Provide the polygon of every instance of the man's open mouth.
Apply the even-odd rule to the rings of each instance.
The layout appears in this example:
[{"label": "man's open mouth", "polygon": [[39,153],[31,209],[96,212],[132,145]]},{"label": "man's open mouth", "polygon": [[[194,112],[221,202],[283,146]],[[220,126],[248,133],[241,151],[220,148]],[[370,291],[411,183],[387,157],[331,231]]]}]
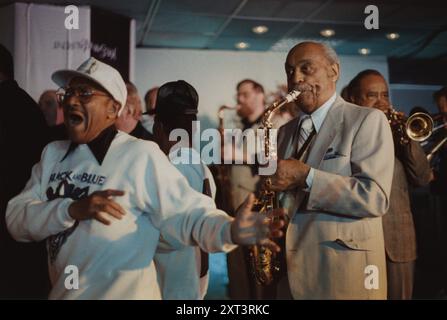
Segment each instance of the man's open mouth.
[{"label": "man's open mouth", "polygon": [[70,111],[68,115],[68,124],[71,126],[77,126],[81,124],[84,120],[84,117],[82,113],[74,111]]}]

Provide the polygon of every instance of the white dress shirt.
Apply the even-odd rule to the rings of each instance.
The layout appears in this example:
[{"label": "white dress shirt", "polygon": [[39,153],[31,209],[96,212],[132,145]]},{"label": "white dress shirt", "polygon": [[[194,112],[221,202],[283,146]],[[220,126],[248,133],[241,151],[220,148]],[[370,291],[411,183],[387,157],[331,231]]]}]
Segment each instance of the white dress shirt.
[{"label": "white dress shirt", "polygon": [[[318,134],[323,123],[327,115],[327,114],[334,103],[336,98],[336,93],[334,93],[323,105],[313,112],[310,116],[312,120],[316,134]],[[307,177],[306,178],[306,182],[307,186],[304,190],[309,192],[312,186],[314,174],[314,169],[312,168],[311,167]],[[302,123],[301,122],[306,115],[307,114],[303,113],[300,115],[300,119],[299,123]]]}]

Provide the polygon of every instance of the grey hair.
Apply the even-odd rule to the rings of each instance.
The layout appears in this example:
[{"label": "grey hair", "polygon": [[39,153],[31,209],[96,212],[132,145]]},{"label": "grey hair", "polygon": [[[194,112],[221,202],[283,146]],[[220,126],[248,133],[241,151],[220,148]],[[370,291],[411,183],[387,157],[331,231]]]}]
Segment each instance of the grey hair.
[{"label": "grey hair", "polygon": [[328,61],[332,64],[340,64],[340,61],[338,56],[334,49],[331,46],[324,42],[314,41],[304,41],[299,43],[292,48],[289,53],[291,52],[297,47],[301,45],[308,44],[312,44],[321,46],[324,52],[324,54]]},{"label": "grey hair", "polygon": [[334,49],[329,45],[323,42],[315,42],[317,43],[321,45],[322,45],[324,51],[327,59],[329,60],[331,64],[340,64],[340,61],[338,56]]}]

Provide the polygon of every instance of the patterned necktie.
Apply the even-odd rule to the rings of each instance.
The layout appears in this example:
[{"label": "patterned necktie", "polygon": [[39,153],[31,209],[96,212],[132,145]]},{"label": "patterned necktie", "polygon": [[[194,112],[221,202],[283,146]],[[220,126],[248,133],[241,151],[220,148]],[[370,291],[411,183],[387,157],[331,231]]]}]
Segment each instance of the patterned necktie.
[{"label": "patterned necktie", "polygon": [[301,121],[301,123],[298,138],[298,142],[295,155],[296,155],[297,159],[303,158],[302,157],[303,153],[307,148],[310,141],[315,133],[314,126],[311,118],[309,115],[305,115]]}]

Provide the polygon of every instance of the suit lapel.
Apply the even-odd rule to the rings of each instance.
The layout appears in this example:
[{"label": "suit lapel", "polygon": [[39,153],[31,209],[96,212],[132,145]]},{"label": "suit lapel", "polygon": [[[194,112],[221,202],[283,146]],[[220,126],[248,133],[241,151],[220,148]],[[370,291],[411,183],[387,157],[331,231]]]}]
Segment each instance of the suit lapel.
[{"label": "suit lapel", "polygon": [[[307,164],[316,169],[319,167],[329,146],[332,142],[341,128],[341,124],[343,121],[343,107],[342,107],[344,100],[337,96],[337,97],[333,105],[330,109],[317,135],[313,144],[310,148],[309,154],[306,161]],[[289,208],[288,215],[292,220],[296,212],[300,207],[307,193],[303,191],[294,192],[293,200],[290,199],[291,195],[287,196],[284,196],[285,202]]]},{"label": "suit lapel", "polygon": [[344,101],[338,95],[333,105],[330,109],[317,135],[314,143],[310,150],[306,163],[314,168],[319,168],[320,165],[329,146],[332,142],[341,128],[341,124],[343,121],[343,110],[342,105]]}]

